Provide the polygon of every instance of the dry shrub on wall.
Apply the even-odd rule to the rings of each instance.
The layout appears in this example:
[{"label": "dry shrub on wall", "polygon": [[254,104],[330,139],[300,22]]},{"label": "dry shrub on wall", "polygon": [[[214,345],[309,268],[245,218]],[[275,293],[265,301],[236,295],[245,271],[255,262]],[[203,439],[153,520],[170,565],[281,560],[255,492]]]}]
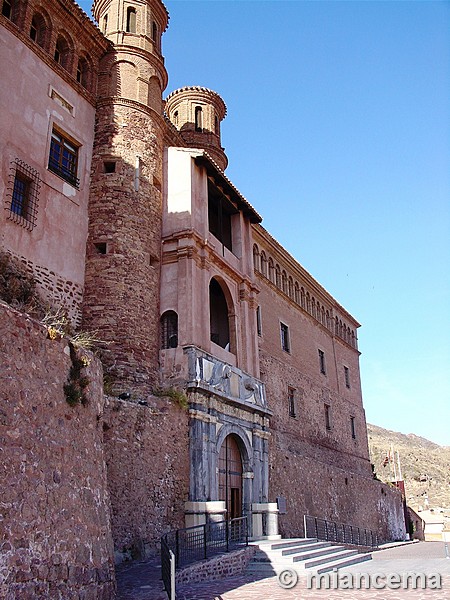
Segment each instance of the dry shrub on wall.
[{"label": "dry shrub on wall", "polygon": [[18,310],[25,312],[38,319],[42,319],[45,314],[45,304],[36,289],[36,284],[34,279],[23,265],[16,259],[3,251],[0,251],[0,299]]}]

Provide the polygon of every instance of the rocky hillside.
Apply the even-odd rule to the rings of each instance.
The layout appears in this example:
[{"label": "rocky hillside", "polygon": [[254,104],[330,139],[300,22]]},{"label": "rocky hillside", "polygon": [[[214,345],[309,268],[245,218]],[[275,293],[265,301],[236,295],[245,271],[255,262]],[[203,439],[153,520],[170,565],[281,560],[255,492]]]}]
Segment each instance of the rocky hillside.
[{"label": "rocky hillside", "polygon": [[389,463],[386,459],[392,446],[395,451],[399,451],[402,475],[405,482],[407,502],[415,511],[421,507],[425,509],[428,498],[429,508],[445,508],[450,509],[450,447],[443,447],[424,438],[411,434],[404,434],[388,430],[368,424],[368,436],[371,461],[374,465],[377,478],[388,483],[394,479],[393,462]]}]

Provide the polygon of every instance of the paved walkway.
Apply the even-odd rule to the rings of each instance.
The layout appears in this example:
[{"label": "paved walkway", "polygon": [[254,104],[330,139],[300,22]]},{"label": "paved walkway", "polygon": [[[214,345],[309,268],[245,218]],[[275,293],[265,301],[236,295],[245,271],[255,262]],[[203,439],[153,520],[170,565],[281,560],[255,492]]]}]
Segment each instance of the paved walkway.
[{"label": "paved walkway", "polygon": [[[374,553],[372,561],[351,567],[335,575],[335,580],[330,579],[331,589],[316,589],[313,580],[313,589],[307,589],[307,577],[301,573],[297,585],[291,589],[282,589],[277,577],[259,580],[245,574],[234,578],[177,586],[177,600],[407,600],[450,600],[450,559],[446,559],[444,542],[424,542],[416,544],[398,547]],[[135,564],[118,570],[118,600],[167,600],[167,596],[163,593],[159,575],[159,568],[156,561]],[[410,589],[388,589],[385,584],[387,576],[391,576],[401,584],[405,581],[407,573],[424,573],[428,587],[438,582],[432,575],[438,573],[442,576],[442,589],[422,589],[419,581],[419,589],[411,589],[411,578],[409,582]],[[356,581],[358,573],[366,575],[366,579],[371,578],[371,589],[343,589]],[[374,589],[374,585],[384,586],[379,589]],[[289,575],[286,580],[289,584]]]}]

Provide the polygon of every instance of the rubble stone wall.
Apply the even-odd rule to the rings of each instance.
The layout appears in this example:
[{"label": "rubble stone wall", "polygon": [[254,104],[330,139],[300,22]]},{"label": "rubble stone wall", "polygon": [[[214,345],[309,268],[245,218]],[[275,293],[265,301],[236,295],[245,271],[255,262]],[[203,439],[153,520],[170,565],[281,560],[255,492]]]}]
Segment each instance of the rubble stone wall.
[{"label": "rubble stone wall", "polygon": [[104,428],[105,452],[112,509],[112,524],[116,561],[149,556],[155,553],[162,535],[172,529],[184,528],[184,502],[188,500],[189,480],[189,452],[188,411],[167,398],[150,397],[147,401],[147,406],[114,398],[107,398]]},{"label": "rubble stone wall", "polygon": [[63,386],[67,382],[72,362],[68,342],[64,339],[49,340],[46,328],[39,323],[1,303],[0,308],[0,453],[1,457],[0,538],[1,542],[0,565],[0,599],[35,599],[70,600],[75,598],[110,599],[115,598],[115,585],[109,504],[102,444],[102,416],[103,412],[102,371],[99,362],[88,352],[82,353],[88,363],[81,373],[90,380],[86,391],[87,403],[70,406],[65,399]]}]

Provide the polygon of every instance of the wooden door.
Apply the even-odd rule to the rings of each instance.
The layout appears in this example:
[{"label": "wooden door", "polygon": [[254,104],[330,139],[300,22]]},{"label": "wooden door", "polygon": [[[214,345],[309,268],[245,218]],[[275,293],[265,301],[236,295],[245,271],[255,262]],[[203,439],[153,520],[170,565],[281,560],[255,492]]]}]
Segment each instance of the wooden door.
[{"label": "wooden door", "polygon": [[235,436],[229,434],[225,439],[220,450],[219,459],[219,500],[224,501],[227,511],[227,519],[237,518],[242,516],[242,473],[243,471],[241,454]]}]

